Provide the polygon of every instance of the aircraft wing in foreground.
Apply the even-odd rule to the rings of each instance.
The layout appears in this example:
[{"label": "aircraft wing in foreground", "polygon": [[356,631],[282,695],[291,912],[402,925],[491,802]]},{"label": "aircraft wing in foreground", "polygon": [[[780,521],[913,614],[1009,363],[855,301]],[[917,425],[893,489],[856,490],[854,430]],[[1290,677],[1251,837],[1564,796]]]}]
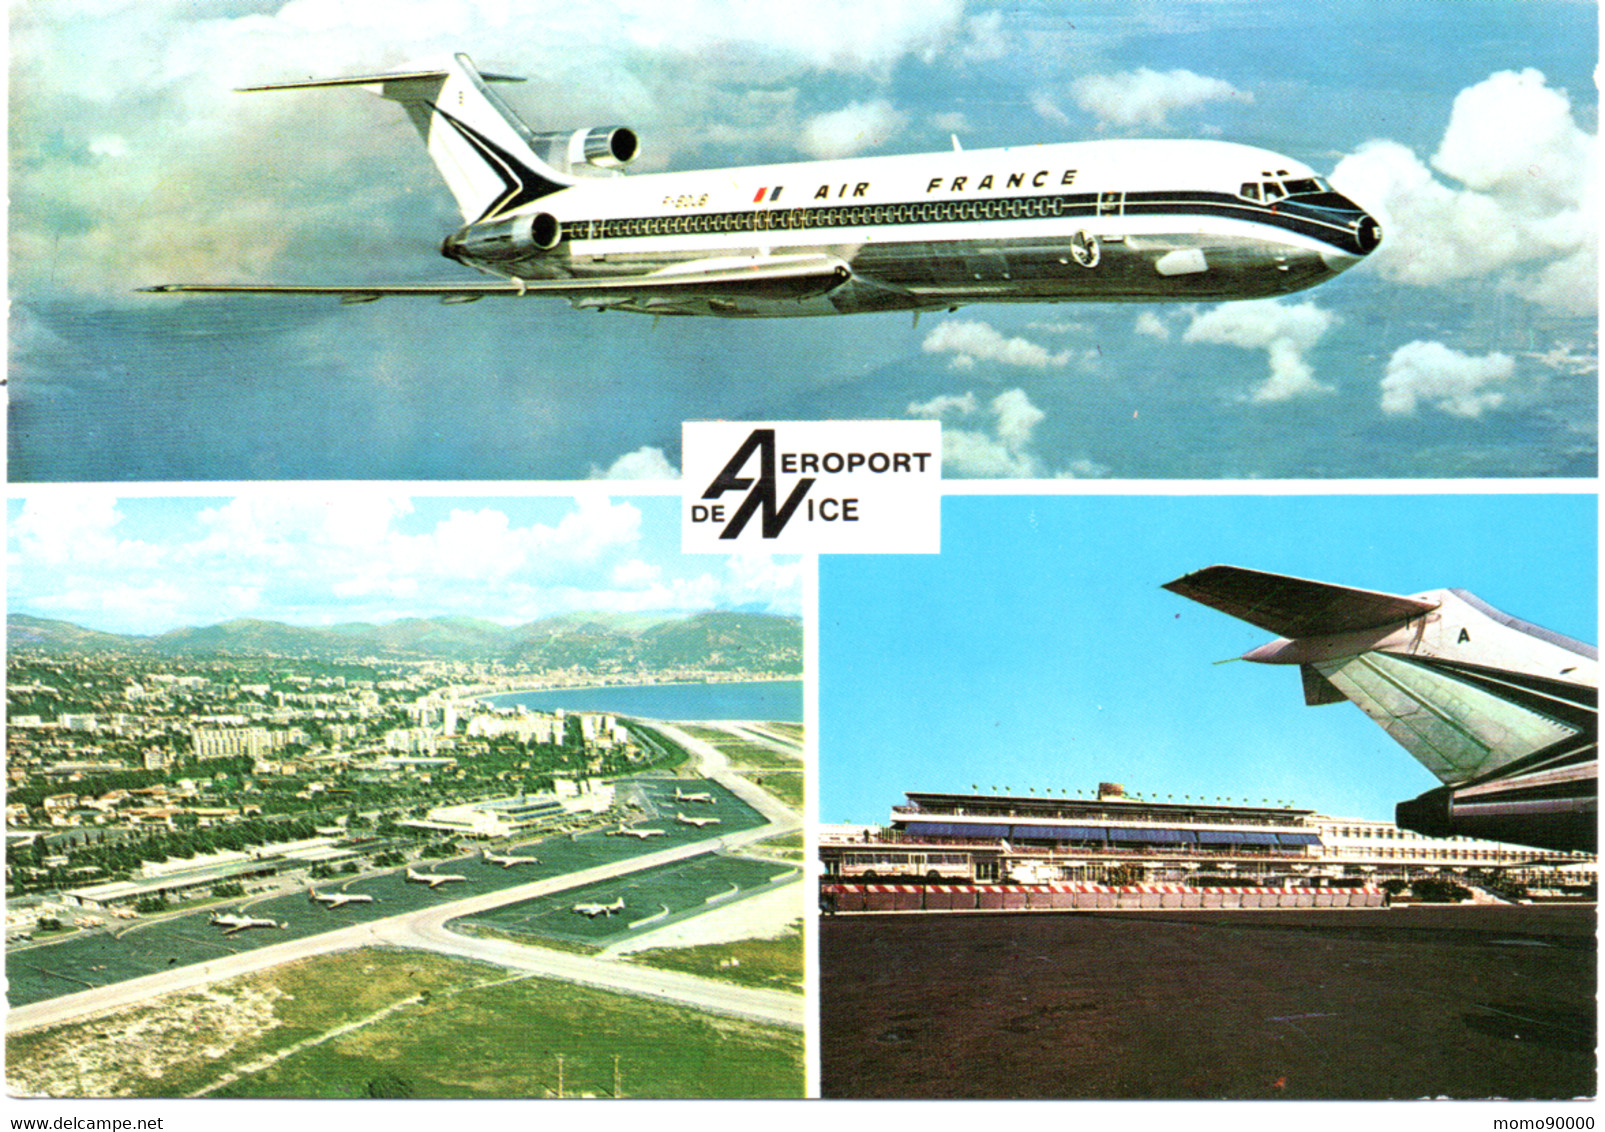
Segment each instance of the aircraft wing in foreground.
[{"label": "aircraft wing in foreground", "polygon": [[1445,784],[1397,807],[1399,826],[1434,836],[1463,835],[1561,850],[1597,851],[1597,649],[1509,616],[1461,589],[1439,589],[1407,597],[1218,564],[1169,582],[1165,588],[1281,636],[1242,657],[1260,663],[1299,665],[1307,705],[1353,701]]}]

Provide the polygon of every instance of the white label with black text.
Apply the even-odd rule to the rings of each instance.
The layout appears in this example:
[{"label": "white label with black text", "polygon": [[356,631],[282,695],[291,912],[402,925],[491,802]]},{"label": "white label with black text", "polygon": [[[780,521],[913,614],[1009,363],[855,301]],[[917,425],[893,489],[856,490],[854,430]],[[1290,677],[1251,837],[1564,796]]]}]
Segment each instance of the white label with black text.
[{"label": "white label with black text", "polygon": [[759,422],[684,422],[682,426],[682,550],[687,553],[726,553],[755,549],[784,553],[940,553],[941,437],[939,421],[887,421]]}]

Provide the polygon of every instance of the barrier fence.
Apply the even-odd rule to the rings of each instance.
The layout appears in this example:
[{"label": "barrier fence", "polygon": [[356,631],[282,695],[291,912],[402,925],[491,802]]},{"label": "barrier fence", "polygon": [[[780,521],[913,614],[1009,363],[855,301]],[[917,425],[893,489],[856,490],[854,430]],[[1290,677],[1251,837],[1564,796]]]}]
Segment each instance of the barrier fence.
[{"label": "barrier fence", "polygon": [[1384,907],[1384,891],[1379,888],[1231,888],[1160,885],[1106,886],[1084,882],[1052,885],[947,885],[823,884],[820,891],[837,912],[957,911],[1032,911],[1154,909],[1350,908]]}]

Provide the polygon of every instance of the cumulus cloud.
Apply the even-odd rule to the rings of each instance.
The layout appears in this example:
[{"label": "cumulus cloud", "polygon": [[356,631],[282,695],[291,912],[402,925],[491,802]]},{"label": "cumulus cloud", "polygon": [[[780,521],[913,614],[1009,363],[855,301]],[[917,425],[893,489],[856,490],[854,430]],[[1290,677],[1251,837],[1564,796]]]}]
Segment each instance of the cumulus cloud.
[{"label": "cumulus cloud", "polygon": [[1408,147],[1389,140],[1372,140],[1338,163],[1332,181],[1378,215],[1384,224],[1385,241],[1373,258],[1377,271],[1398,282],[1432,287],[1480,277],[1545,307],[1568,313],[1588,313],[1598,306],[1597,137],[1577,125],[1567,93],[1548,86],[1541,71],[1501,71],[1457,95],[1446,131],[1429,164]]},{"label": "cumulus cloud", "polygon": [[1229,345],[1247,349],[1264,349],[1269,359],[1270,377],[1250,394],[1250,401],[1262,403],[1277,402],[1313,394],[1331,392],[1331,387],[1317,381],[1306,355],[1335,323],[1335,316],[1309,301],[1287,306],[1276,300],[1264,299],[1223,304],[1209,311],[1196,314],[1182,337],[1183,342]]},{"label": "cumulus cloud", "polygon": [[[485,502],[442,507],[360,490],[329,493],[255,494],[217,503],[110,499],[77,493],[30,498],[13,507],[8,533],[8,589],[11,608],[117,631],[156,633],[184,624],[209,624],[247,615],[311,625],[459,613],[511,624],[570,610],[679,611],[740,607],[796,612],[800,604],[799,573],[792,557],[759,564],[679,555],[677,546],[659,547],[645,534],[640,504],[587,494],[570,501]],[[642,501],[672,514],[674,499]]]},{"label": "cumulus cloud", "polygon": [[972,392],[941,395],[924,402],[910,403],[906,410],[909,415],[943,420],[943,473],[962,477],[1011,478],[1065,478],[1106,475],[1108,470],[1085,459],[1059,470],[1050,470],[1041,458],[1029,450],[1037,428],[1047,416],[1022,389],[1014,388],[999,394],[984,406]]},{"label": "cumulus cloud", "polygon": [[1041,345],[1024,338],[1006,336],[987,323],[978,320],[950,319],[941,323],[931,331],[922,344],[923,352],[935,354],[947,353],[953,355],[949,365],[956,370],[970,370],[983,361],[1037,370],[1065,367],[1073,357],[1069,351],[1051,352]]},{"label": "cumulus cloud", "polygon": [[906,124],[908,117],[883,99],[870,102],[854,102],[839,110],[815,116],[805,123],[798,147],[805,153],[820,160],[845,157],[881,146]]},{"label": "cumulus cloud", "polygon": [[1073,98],[1081,108],[1093,114],[1103,123],[1124,127],[1142,124],[1157,126],[1164,124],[1170,113],[1212,101],[1253,102],[1252,95],[1223,80],[1200,75],[1183,68],[1161,73],[1145,67],[1134,71],[1103,75],[1087,75],[1077,80],[1071,88]]},{"label": "cumulus cloud", "polygon": [[[638,0],[581,0],[560,6],[507,4],[506,0],[452,0],[448,3],[295,0],[273,5],[200,6],[168,0],[131,4],[64,0],[18,6],[11,23],[12,286],[93,294],[121,301],[140,283],[201,278],[345,277],[353,261],[400,272],[433,250],[416,233],[446,231],[459,219],[399,109],[361,92],[340,90],[241,95],[234,89],[250,84],[440,65],[445,49],[464,50],[486,69],[529,75],[531,82],[501,91],[536,130],[624,120],[650,137],[641,166],[661,169],[678,144],[701,144],[722,128],[726,142],[794,142],[801,129],[794,88],[800,76],[831,75],[871,89],[885,84],[899,62],[963,54],[986,56],[999,49],[1001,28],[986,16],[966,18],[961,0],[890,0],[870,6],[835,0],[798,7],[697,0],[669,6]],[[870,124],[883,131],[894,119],[883,112]]]},{"label": "cumulus cloud", "polygon": [[1381,385],[1382,395],[1380,404],[1384,413],[1394,416],[1412,414],[1423,404],[1455,417],[1474,418],[1505,403],[1507,386],[1515,372],[1514,358],[1497,352],[1481,356],[1468,355],[1439,343],[1416,340],[1397,349],[1390,359]]},{"label": "cumulus cloud", "polygon": [[1150,311],[1144,311],[1138,315],[1134,327],[1134,332],[1140,335],[1157,339],[1161,341],[1168,341],[1172,335],[1170,329],[1161,317]]},{"label": "cumulus cloud", "polygon": [[680,471],[670,463],[662,449],[650,446],[644,446],[634,451],[620,456],[605,471],[593,466],[591,479],[627,480],[679,480]]}]

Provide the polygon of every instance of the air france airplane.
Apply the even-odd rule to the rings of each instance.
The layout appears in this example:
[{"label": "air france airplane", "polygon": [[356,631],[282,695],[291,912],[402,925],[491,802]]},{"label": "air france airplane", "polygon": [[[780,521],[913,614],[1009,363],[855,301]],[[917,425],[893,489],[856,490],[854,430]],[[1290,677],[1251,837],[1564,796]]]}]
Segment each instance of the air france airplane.
[{"label": "air france airplane", "polygon": [[431,295],[453,304],[493,296],[557,296],[580,308],[668,315],[789,316],[948,309],[976,302],[1213,301],[1284,295],[1326,281],[1367,257],[1382,240],[1378,222],[1309,167],[1265,149],[1207,140],[1105,140],[981,150],[951,152],[624,176],[622,168],[638,155],[638,137],[625,126],[536,134],[520,121],[488,84],[522,79],[480,72],[461,53],[442,70],[273,84],[252,91],[356,86],[400,104],[419,130],[465,221],[441,246],[443,256],[494,278],[484,282],[367,285],[168,283],[145,291],[328,295],[356,304],[391,295]]},{"label": "air france airplane", "polygon": [[486,863],[499,865],[505,869],[522,864],[535,864],[539,863],[538,857],[523,855],[496,855],[487,848],[482,850],[482,858]]},{"label": "air france airplane", "polygon": [[372,895],[339,891],[341,892],[320,893],[316,891],[315,887],[309,887],[308,892],[309,902],[315,902],[323,904],[331,909],[336,909],[348,903],[371,903],[377,899]]},{"label": "air france airplane", "polygon": [[628,836],[643,840],[656,836],[667,836],[667,831],[658,828],[638,827],[621,824],[618,828],[607,832],[607,836]]},{"label": "air france airplane", "polygon": [[285,930],[289,927],[287,923],[265,918],[257,918],[235,913],[213,913],[208,920],[209,924],[223,928],[223,937],[229,937],[251,928],[268,928]]},{"label": "air france airplane", "polygon": [[1396,806],[1397,825],[1430,836],[1471,836],[1555,849],[1597,851],[1598,678],[1596,648],[1505,614],[1462,589],[1438,589],[1407,596],[1381,593],[1219,564],[1172,581],[1165,588],[1281,636],[1244,654],[1245,661],[1299,666],[1307,705],[1353,701],[1445,785]]},{"label": "air france airplane", "polygon": [[405,878],[406,882],[427,884],[432,890],[450,882],[465,882],[468,878],[461,875],[426,872],[419,872],[409,867],[405,870]]}]

